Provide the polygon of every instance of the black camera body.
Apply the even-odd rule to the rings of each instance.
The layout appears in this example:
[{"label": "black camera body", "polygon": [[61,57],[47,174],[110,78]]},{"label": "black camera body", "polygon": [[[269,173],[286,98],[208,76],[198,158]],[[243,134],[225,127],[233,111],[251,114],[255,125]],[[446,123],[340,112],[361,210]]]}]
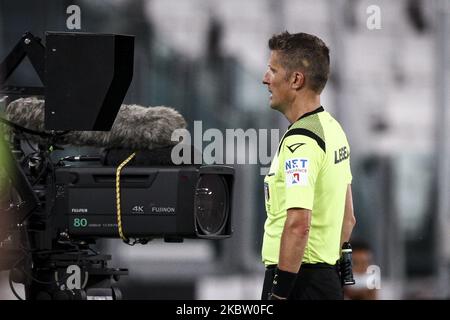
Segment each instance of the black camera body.
[{"label": "black camera body", "polygon": [[[177,166],[141,167],[127,167],[122,170],[120,178],[119,199],[116,182],[116,167],[88,166],[90,167],[63,167],[55,169],[56,191],[55,202],[51,209],[51,213],[59,214],[56,230],[75,238],[94,237],[119,238],[117,200],[120,199],[120,215],[124,235],[131,238],[162,238],[169,240],[188,238],[220,239],[230,237],[232,232],[231,221],[231,203],[233,180],[233,169],[225,166]],[[50,184],[46,194],[52,194]]]}]

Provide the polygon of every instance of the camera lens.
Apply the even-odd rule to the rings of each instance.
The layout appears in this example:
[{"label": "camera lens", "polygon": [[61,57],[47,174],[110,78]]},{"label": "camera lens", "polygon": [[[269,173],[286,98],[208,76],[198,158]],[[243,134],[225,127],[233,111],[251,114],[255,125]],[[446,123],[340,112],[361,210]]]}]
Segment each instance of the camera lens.
[{"label": "camera lens", "polygon": [[228,213],[229,196],[226,182],[225,182],[224,178],[218,175],[207,174],[201,176],[197,184],[194,203],[196,221],[201,232],[207,235],[216,234],[220,232],[225,224]]}]

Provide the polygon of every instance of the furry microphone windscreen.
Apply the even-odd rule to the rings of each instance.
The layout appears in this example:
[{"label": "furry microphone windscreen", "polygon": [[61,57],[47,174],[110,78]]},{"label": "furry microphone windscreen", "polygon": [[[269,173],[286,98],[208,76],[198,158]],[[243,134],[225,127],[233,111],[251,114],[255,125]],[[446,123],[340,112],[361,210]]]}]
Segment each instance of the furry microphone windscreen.
[{"label": "furry microphone windscreen", "polygon": [[[182,115],[172,108],[163,106],[153,107],[147,107],[136,105],[127,105],[123,104],[119,110],[113,125],[110,131],[71,131],[57,138],[57,143],[64,145],[104,147],[105,148],[124,148],[138,150],[148,150],[173,145],[177,143],[171,140],[172,132],[177,129],[181,129],[186,127],[186,122]],[[23,127],[37,131],[44,132],[44,117],[45,101],[37,98],[21,98],[10,103],[6,110],[6,115],[8,120]],[[36,137],[28,136],[35,141],[40,141]]]}]

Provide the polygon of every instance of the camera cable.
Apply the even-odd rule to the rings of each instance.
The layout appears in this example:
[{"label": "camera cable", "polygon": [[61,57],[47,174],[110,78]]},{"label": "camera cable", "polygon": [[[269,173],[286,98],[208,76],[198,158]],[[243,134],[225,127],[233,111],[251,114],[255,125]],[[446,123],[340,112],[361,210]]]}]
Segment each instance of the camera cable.
[{"label": "camera cable", "polygon": [[135,240],[132,242],[124,235],[122,222],[121,209],[121,205],[120,184],[120,177],[122,169],[135,157],[136,153],[137,152],[134,152],[125,160],[119,165],[116,171],[116,200],[117,216],[118,230],[120,238],[127,244],[132,245],[136,244],[137,241]]}]

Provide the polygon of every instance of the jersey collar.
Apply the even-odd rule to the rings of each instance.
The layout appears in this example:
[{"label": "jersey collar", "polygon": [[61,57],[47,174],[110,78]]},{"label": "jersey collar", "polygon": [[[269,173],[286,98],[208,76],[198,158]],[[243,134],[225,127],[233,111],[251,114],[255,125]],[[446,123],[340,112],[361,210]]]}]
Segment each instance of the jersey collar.
[{"label": "jersey collar", "polygon": [[295,122],[288,126],[288,128],[289,130],[291,126],[296,122],[311,115],[318,113],[325,111],[324,110],[323,106],[321,106],[316,109],[310,112],[304,114],[300,117]]}]

